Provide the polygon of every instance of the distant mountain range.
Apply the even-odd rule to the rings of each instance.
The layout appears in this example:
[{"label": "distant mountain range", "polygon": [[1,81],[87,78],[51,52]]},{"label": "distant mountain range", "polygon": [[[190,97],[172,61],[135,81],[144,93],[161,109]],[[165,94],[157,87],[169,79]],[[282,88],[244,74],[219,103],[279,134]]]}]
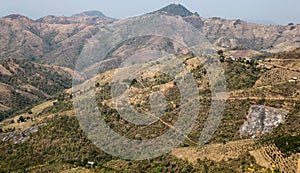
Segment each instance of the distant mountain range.
[{"label": "distant mountain range", "polygon": [[88,17],[86,16],[93,17],[98,17],[103,19],[108,20],[114,21],[117,20],[117,19],[109,17],[108,17],[101,12],[96,10],[91,10],[93,11],[87,11],[73,15],[71,16],[74,17]]},{"label": "distant mountain range", "polygon": [[[101,11],[88,11],[82,13],[76,14],[70,17],[49,15],[36,20],[33,20],[25,16],[14,14],[0,18],[0,61],[1,59],[0,70],[2,66],[0,85],[13,95],[9,101],[3,102],[7,97],[0,98],[0,108],[4,110],[15,107],[13,103],[18,103],[13,99],[25,100],[29,104],[34,103],[62,89],[70,87],[71,75],[77,60],[85,43],[95,35],[102,27],[110,25],[117,20],[106,16]],[[201,17],[196,13],[191,12],[183,6],[179,4],[171,4],[163,8],[154,12],[138,17],[119,20],[118,23],[125,23],[138,21],[143,17],[157,13],[164,15],[177,16],[178,20],[182,20],[192,25],[205,35],[210,42],[218,49],[247,49],[261,51],[278,52],[295,48],[300,46],[300,25],[274,26],[269,26],[250,23],[240,20],[227,20],[219,18],[205,18]],[[129,55],[142,45],[150,46],[164,50],[170,53],[178,53],[179,44],[170,44],[169,40],[157,37],[152,37],[148,36],[130,40],[116,47],[106,60],[102,62],[99,69],[103,72],[118,66],[122,56]],[[32,76],[25,76],[21,77],[17,71],[13,73],[14,66],[19,66],[21,70],[30,70],[25,74],[33,74]],[[43,86],[51,81],[55,82],[51,85],[58,89],[51,91],[43,90]],[[59,78],[54,78],[51,69],[60,73]],[[40,74],[40,72],[43,79],[35,78],[34,74]],[[9,81],[19,81],[12,85]],[[66,85],[59,80],[68,81]],[[10,58],[10,62],[5,60]],[[43,65],[48,63],[50,66]],[[29,83],[26,81],[35,81]],[[54,66],[60,66],[60,68]]]},{"label": "distant mountain range", "polygon": [[[98,11],[88,11],[68,17],[64,16],[46,16],[37,20],[33,20],[21,15],[10,15],[0,19],[0,58],[12,57],[15,58],[23,58],[36,61],[37,62],[50,64],[73,68],[80,53],[85,43],[97,33],[104,26],[108,26],[116,20],[106,16],[102,13]],[[197,13],[191,12],[183,6],[179,4],[171,4],[161,9],[146,15],[150,15],[154,13],[158,13],[171,16],[179,16],[178,20],[183,20],[191,24],[198,29],[201,33],[205,35],[212,44],[219,49],[234,49],[238,48],[255,50],[260,51],[266,51],[277,52],[295,48],[300,46],[300,25],[274,26],[269,26],[250,23],[240,20],[227,20],[219,18],[208,18],[199,17]],[[140,19],[144,16],[127,19],[122,19],[118,21],[120,23]],[[161,43],[162,47],[167,42],[163,41]],[[141,44],[144,41],[139,40]]]},{"label": "distant mountain range", "polygon": [[279,25],[279,24],[273,21],[267,20],[262,20],[248,19],[244,19],[245,21],[258,24],[267,25]]}]

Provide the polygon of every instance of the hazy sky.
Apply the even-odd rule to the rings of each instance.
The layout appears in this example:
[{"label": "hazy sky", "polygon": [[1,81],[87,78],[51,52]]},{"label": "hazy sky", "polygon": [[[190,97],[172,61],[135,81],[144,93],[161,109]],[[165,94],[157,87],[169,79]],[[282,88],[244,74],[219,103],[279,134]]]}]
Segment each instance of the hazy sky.
[{"label": "hazy sky", "polygon": [[145,0],[0,0],[0,16],[4,16],[9,14],[16,13],[24,15],[34,19],[50,14],[55,15],[64,15],[68,16],[80,12],[88,10],[97,10],[101,11],[108,16],[118,18],[124,18],[138,15],[153,11],[172,3],[180,3],[193,12],[197,12],[204,17],[220,17],[228,19],[250,19],[268,21],[273,21],[279,24],[286,24],[290,22],[299,23],[300,25],[300,0],[176,0],[171,1],[169,0],[151,0],[153,1]]}]

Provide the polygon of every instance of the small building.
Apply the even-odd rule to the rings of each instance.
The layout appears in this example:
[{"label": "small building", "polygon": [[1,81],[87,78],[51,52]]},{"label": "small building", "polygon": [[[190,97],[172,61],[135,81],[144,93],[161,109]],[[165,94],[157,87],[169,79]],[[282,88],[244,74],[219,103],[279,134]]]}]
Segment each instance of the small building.
[{"label": "small building", "polygon": [[236,61],[236,58],[233,56],[228,56],[230,57],[226,57],[225,60],[228,61]]},{"label": "small building", "polygon": [[94,162],[92,162],[88,161],[87,164],[91,165],[91,168],[93,168],[94,164]]},{"label": "small building", "polygon": [[293,77],[288,81],[291,83],[297,83],[298,79],[297,77]]},{"label": "small building", "polygon": [[232,56],[229,56],[229,57],[232,61],[236,61],[236,57]]}]

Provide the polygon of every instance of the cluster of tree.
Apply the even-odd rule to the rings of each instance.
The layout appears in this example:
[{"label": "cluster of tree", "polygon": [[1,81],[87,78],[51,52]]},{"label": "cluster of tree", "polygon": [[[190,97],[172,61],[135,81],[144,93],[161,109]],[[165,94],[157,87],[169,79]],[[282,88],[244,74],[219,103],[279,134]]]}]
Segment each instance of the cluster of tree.
[{"label": "cluster of tree", "polygon": [[[5,118],[16,112],[31,106],[37,103],[42,100],[46,99],[47,95],[53,95],[58,92],[62,91],[72,86],[72,77],[69,73],[62,70],[61,69],[59,73],[54,67],[36,64],[24,59],[5,58],[0,60],[0,64],[8,70],[11,74],[0,73],[0,82],[8,85],[12,87],[11,96],[10,98],[5,98],[5,105],[11,108],[11,111],[7,112],[0,113],[0,121]],[[23,86],[34,86],[31,88],[27,88]]]}]

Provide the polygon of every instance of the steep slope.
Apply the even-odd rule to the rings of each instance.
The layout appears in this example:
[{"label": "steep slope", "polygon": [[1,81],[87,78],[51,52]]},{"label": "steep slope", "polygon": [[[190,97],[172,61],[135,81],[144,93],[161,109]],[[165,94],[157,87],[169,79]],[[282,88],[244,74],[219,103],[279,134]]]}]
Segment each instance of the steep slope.
[{"label": "steep slope", "polygon": [[242,49],[244,48],[258,50],[263,50],[279,52],[287,49],[291,49],[296,48],[300,46],[300,25],[286,26],[271,26],[261,25],[250,23],[240,20],[226,20],[218,18],[209,18],[211,19],[200,18],[203,22],[202,27],[199,27],[199,30],[206,35],[209,40],[215,45],[219,47],[228,48],[238,48]]},{"label": "steep slope", "polygon": [[44,42],[42,38],[30,31],[29,29],[31,25],[34,21],[26,17],[19,15],[10,15],[0,19],[1,28],[0,33],[0,58],[13,56],[20,58],[20,57],[30,59],[30,58],[39,57],[43,55],[44,50],[46,50],[49,46]]},{"label": "steep slope", "polygon": [[[35,21],[20,15],[11,15],[0,19],[0,58],[7,57],[22,58],[36,60],[40,62],[73,68],[80,53],[85,43],[97,33],[101,27],[110,25],[111,21],[106,19],[101,18],[101,13],[92,11],[83,13],[72,17],[57,16],[47,16]],[[152,13],[174,16],[179,20],[184,20],[197,28],[218,49],[250,49],[260,51],[278,52],[295,48],[300,46],[300,25],[274,26],[267,26],[250,23],[240,20],[227,20],[219,18],[202,18],[188,10],[180,4],[172,4],[168,6]],[[127,21],[142,20],[143,16],[121,20],[118,22],[126,24]],[[149,40],[148,38],[144,40],[136,40],[145,45]],[[166,41],[160,38],[163,46]],[[122,54],[119,48],[119,54]]]},{"label": "steep slope", "polygon": [[49,96],[72,86],[72,81],[73,75],[77,76],[76,80],[80,81],[85,78],[81,75],[76,73],[70,69],[59,67],[34,63],[27,60],[21,59],[1,59],[0,62],[0,105],[0,121],[7,116],[12,113],[16,113],[16,111],[29,107],[38,102],[49,97]]},{"label": "steep slope", "polygon": [[0,57],[2,58],[6,57],[21,58],[59,65],[74,68],[74,62],[78,56],[85,42],[97,32],[99,27],[103,25],[109,21],[95,17],[82,17],[72,18],[48,16],[39,20],[35,21],[20,15],[11,15],[0,19],[1,26],[0,35]]},{"label": "steep slope", "polygon": [[292,49],[300,46],[300,25],[291,24],[286,26],[270,26],[251,23],[240,20],[227,20],[219,18],[211,18],[207,19],[205,18],[199,17],[197,13],[193,13],[180,4],[172,4],[152,13],[158,13],[166,15],[179,16],[183,17],[184,20],[197,28],[215,45],[219,47],[233,49],[233,48],[244,49],[264,50],[280,52],[288,49]]},{"label": "steep slope", "polygon": [[196,14],[198,13],[193,13],[188,10],[187,8],[180,4],[178,4],[172,3],[174,4],[171,4],[159,10],[155,11],[149,14],[157,13],[169,15],[175,16],[179,16],[184,17],[191,16],[195,14]]}]

